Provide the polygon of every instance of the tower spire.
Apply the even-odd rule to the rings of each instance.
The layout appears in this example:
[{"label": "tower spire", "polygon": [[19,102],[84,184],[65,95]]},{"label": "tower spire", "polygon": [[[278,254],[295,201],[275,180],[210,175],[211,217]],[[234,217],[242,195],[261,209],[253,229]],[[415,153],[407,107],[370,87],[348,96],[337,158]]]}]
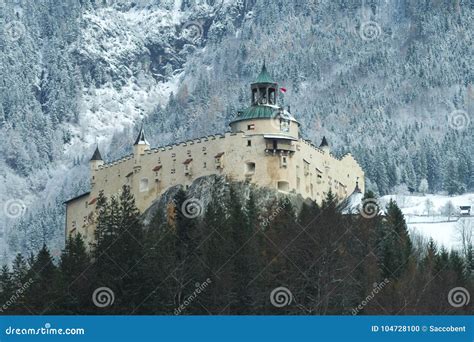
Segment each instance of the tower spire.
[{"label": "tower spire", "polygon": [[325,136],[323,136],[321,143],[319,147],[321,148],[323,147],[327,147],[329,146],[327,140]]},{"label": "tower spire", "polygon": [[357,177],[355,189],[354,189],[353,193],[362,193],[362,192],[359,187],[359,183],[358,181],[359,177]]},{"label": "tower spire", "polygon": [[143,125],[143,122],[141,126],[141,127],[135,142],[134,145],[150,145],[146,139],[145,136]]},{"label": "tower spire", "polygon": [[99,147],[97,143],[96,148],[90,160],[91,161],[101,161],[103,160],[101,154],[99,150]]}]

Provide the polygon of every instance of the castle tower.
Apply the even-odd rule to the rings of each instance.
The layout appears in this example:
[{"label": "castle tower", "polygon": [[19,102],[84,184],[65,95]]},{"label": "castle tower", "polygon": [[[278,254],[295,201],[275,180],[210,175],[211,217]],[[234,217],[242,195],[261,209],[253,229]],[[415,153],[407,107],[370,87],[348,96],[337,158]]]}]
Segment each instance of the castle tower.
[{"label": "castle tower", "polygon": [[150,149],[150,145],[148,141],[146,140],[143,125],[142,125],[139,132],[134,144],[133,151],[135,159],[139,159],[139,156],[144,154],[145,152],[146,151]]},{"label": "castle tower", "polygon": [[278,86],[276,82],[274,82],[267,70],[264,62],[260,73],[254,83],[251,84],[251,90],[252,94],[251,101],[251,105],[276,105],[277,93],[277,88]]},{"label": "castle tower", "polygon": [[93,186],[95,182],[95,173],[99,168],[101,166],[104,164],[98,145],[97,146],[89,162],[90,171],[91,179],[91,186]]},{"label": "castle tower", "polygon": [[236,119],[230,123],[232,132],[243,132],[247,135],[263,135],[275,141],[270,141],[270,144],[277,144],[279,140],[297,140],[299,137],[299,122],[291,115],[289,111],[277,105],[277,96],[278,84],[273,80],[268,71],[264,62],[260,72],[255,81],[250,85],[251,91],[251,106],[243,110],[239,111]]},{"label": "castle tower", "polygon": [[321,142],[321,143],[319,147],[321,149],[327,153],[331,152],[330,151],[330,149],[326,138],[325,137],[324,135]]}]

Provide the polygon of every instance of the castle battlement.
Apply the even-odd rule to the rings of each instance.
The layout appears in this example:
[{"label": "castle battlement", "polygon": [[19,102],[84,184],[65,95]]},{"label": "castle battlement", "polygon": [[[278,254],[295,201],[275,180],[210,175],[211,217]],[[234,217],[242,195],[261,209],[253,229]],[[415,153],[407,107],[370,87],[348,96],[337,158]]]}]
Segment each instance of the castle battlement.
[{"label": "castle battlement", "polygon": [[89,242],[93,241],[95,226],[95,202],[99,192],[103,191],[106,196],[119,194],[124,185],[129,186],[135,198],[137,207],[142,213],[168,189],[173,186],[180,185],[187,188],[197,178],[213,175],[224,175],[236,181],[246,181],[262,187],[274,188],[284,193],[295,193],[318,202],[322,201],[330,189],[341,201],[349,196],[352,189],[358,188],[364,190],[364,173],[360,166],[350,154],[346,154],[340,158],[332,155],[325,136],[319,146],[300,137],[299,131],[300,123],[286,110],[276,105],[278,86],[271,79],[264,67],[256,82],[251,84],[251,106],[244,110],[230,123],[231,131],[223,133],[209,135],[158,147],[151,148],[145,136],[145,131],[142,127],[133,146],[133,153],[117,160],[105,163],[97,147],[90,161],[90,192],[66,202],[67,206],[66,230],[68,235],[80,232]]}]

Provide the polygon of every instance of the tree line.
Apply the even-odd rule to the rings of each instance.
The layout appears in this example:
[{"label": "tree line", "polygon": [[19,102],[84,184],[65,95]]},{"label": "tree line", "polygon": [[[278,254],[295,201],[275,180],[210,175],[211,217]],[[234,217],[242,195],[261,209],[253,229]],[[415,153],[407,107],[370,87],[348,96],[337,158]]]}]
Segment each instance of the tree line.
[{"label": "tree line", "polygon": [[[55,258],[45,245],[37,254],[26,257],[18,254],[11,266],[3,265],[0,274],[0,313],[5,314],[154,314],[166,315],[221,314],[252,315],[269,314],[302,315],[353,314],[465,314],[472,311],[472,304],[456,307],[451,306],[448,296],[452,288],[461,287],[474,294],[472,245],[460,252],[438,248],[433,241],[424,243],[410,237],[402,212],[395,202],[389,202],[382,215],[377,209],[371,216],[361,214],[343,215],[333,194],[329,193],[321,204],[305,201],[299,210],[287,197],[275,198],[273,202],[261,207],[256,189],[246,186],[247,192],[231,183],[225,190],[217,187],[211,188],[207,206],[198,201],[192,211],[186,207],[192,197],[186,190],[178,190],[164,211],[158,210],[150,223],[144,225],[129,188],[125,186],[120,195],[107,198],[102,192],[97,199],[97,225],[94,244],[88,249],[80,233],[70,236],[61,255]],[[364,202],[376,203],[373,193],[366,193]],[[100,293],[105,288],[107,297]]]}]

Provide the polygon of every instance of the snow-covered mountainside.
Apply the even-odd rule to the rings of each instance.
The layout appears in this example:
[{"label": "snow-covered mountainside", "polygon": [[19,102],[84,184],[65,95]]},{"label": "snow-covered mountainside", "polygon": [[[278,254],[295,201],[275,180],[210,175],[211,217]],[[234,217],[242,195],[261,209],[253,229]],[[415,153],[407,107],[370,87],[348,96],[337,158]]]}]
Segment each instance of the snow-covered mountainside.
[{"label": "snow-covered mountainside", "polygon": [[87,189],[87,161],[97,142],[109,160],[129,152],[136,127],[144,122],[153,145],[226,130],[230,118],[249,102],[248,87],[265,58],[272,75],[288,91],[279,98],[302,123],[305,137],[316,142],[326,134],[335,153],[352,152],[367,171],[367,184],[380,195],[403,191],[408,187],[422,191],[460,193],[473,189],[473,79],[472,46],[474,7],[468,0],[431,2],[395,1],[346,1],[190,0],[172,1],[86,0],[42,1],[0,0],[0,168],[0,250],[8,254],[39,248],[44,241],[56,247],[61,246],[63,238],[63,201]]}]

